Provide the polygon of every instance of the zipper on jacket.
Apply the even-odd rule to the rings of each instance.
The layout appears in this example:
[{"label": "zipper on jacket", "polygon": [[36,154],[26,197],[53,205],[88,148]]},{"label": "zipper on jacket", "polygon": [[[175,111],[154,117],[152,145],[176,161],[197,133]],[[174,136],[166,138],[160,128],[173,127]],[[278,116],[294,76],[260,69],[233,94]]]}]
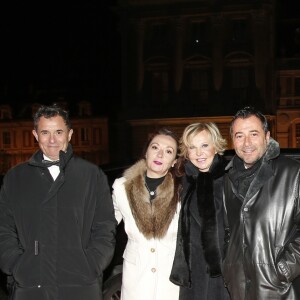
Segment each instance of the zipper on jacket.
[{"label": "zipper on jacket", "polygon": [[38,255],[39,253],[39,243],[40,242],[36,241],[34,243],[34,255]]}]

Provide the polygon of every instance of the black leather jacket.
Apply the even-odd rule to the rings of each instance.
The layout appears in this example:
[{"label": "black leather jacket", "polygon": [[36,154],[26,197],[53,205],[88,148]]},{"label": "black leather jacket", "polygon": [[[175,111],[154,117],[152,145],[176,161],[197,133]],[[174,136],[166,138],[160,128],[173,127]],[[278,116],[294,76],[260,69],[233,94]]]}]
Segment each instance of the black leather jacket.
[{"label": "black leather jacket", "polygon": [[[232,300],[247,300],[284,299],[293,300],[300,299],[300,237],[299,230],[300,222],[299,181],[300,165],[297,161],[281,156],[278,143],[271,139],[269,146],[258,171],[250,186],[243,202],[237,198],[234,188],[227,192],[225,204],[230,230],[230,238],[227,247],[227,253],[223,265],[223,273],[226,284],[230,292]],[[232,160],[227,167],[231,173],[233,166]]]}]

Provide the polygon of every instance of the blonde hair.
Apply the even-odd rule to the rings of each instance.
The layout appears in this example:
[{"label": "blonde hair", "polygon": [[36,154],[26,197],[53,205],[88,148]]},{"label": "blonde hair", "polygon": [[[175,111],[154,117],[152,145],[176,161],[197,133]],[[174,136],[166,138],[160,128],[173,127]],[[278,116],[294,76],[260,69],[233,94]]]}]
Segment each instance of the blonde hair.
[{"label": "blonde hair", "polygon": [[191,140],[200,132],[204,130],[208,132],[210,135],[212,139],[213,144],[216,150],[219,155],[223,155],[225,150],[226,150],[227,143],[226,139],[223,138],[216,124],[211,122],[207,123],[195,123],[191,124],[186,127],[180,140],[180,144],[179,146],[180,152],[180,156],[186,158],[184,159],[188,159],[188,148],[189,148],[191,144]]}]

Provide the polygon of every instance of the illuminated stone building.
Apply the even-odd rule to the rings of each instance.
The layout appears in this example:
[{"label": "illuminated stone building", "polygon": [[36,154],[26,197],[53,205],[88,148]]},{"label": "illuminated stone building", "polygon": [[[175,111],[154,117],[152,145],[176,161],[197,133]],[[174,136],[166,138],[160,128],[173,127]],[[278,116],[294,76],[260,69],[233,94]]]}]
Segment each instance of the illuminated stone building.
[{"label": "illuminated stone building", "polygon": [[276,111],[277,123],[277,138],[283,148],[284,147],[300,148],[300,20],[299,9],[300,3],[296,2],[296,7],[291,5],[286,1],[281,1],[281,5],[279,7],[280,13],[276,25],[276,31],[278,34],[278,40],[276,70],[277,87],[276,98],[277,107]]},{"label": "illuminated stone building", "polygon": [[228,138],[228,121],[237,110],[247,105],[255,106],[268,116],[271,121],[272,136],[280,142],[281,147],[299,147],[300,139],[300,18],[298,1],[271,0],[119,0],[115,11],[120,15],[120,28],[122,39],[122,59],[123,117],[129,121],[131,130],[132,146],[130,151],[136,155],[137,141],[144,139],[148,132],[157,127],[166,124],[180,133],[183,127],[193,121],[206,120],[213,120],[221,126],[223,134]]},{"label": "illuminated stone building", "polygon": [[123,69],[123,106],[127,116],[162,117],[199,116],[229,115],[244,105],[251,103],[265,112],[274,114],[276,110],[276,104],[274,95],[275,85],[275,52],[274,48],[275,38],[275,1],[269,0],[245,1],[229,0],[225,1],[191,0],[119,0],[119,12],[121,16],[121,29],[123,44]]}]

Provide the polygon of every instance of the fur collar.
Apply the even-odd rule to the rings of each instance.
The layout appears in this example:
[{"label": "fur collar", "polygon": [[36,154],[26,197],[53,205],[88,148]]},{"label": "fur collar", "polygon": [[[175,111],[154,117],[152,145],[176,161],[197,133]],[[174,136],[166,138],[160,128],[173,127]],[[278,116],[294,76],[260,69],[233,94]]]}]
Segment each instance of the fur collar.
[{"label": "fur collar", "polygon": [[221,254],[218,236],[218,223],[214,196],[214,180],[224,175],[224,164],[223,157],[217,154],[216,154],[213,160],[213,162],[208,172],[198,172],[198,175],[196,179],[196,190],[198,211],[201,221],[202,219],[201,236],[202,246],[207,267],[207,271],[211,277],[216,277],[221,275]]},{"label": "fur collar", "polygon": [[130,207],[137,226],[140,231],[147,239],[154,238],[163,238],[165,235],[172,220],[177,208],[177,203],[174,197],[174,183],[171,173],[167,174],[163,182],[158,186],[156,196],[151,203],[149,193],[145,186],[145,180],[146,164],[144,159],[139,161],[127,170],[125,171],[124,176],[126,178],[125,187]]},{"label": "fur collar", "polygon": [[[170,277],[171,282],[178,285],[190,288],[193,283],[191,282],[192,278],[191,272],[193,263],[198,260],[197,264],[203,263],[207,266],[202,272],[208,272],[211,277],[216,277],[221,275],[221,251],[219,243],[218,230],[218,223],[214,197],[220,196],[215,194],[214,188],[216,180],[224,175],[225,162],[222,156],[215,155],[212,165],[209,172],[200,172],[190,161],[186,161],[185,165],[186,179],[185,193],[182,198],[182,203],[179,221],[176,251],[173,265]],[[195,237],[191,232],[191,216],[192,212],[197,217],[200,223],[201,236],[197,236],[196,239],[201,239],[204,258],[205,261],[202,262],[200,257],[191,256],[192,250],[192,242]],[[192,201],[196,201],[198,208],[197,212],[191,211],[190,206]],[[198,273],[193,276],[198,276]]]}]

